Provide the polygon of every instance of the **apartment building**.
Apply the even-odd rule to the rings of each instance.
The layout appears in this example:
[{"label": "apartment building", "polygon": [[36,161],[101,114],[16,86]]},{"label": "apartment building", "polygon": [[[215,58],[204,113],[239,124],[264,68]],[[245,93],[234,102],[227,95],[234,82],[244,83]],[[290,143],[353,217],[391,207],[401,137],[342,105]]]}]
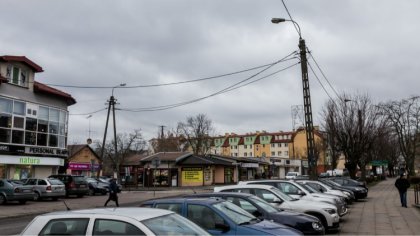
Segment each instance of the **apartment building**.
[{"label": "apartment building", "polygon": [[35,75],[44,71],[43,68],[24,56],[0,56],[0,178],[4,178],[19,179],[31,177],[45,177],[51,174],[57,173],[59,167],[64,165],[64,160],[68,154],[67,149],[68,107],[76,103],[75,99],[71,95],[43,84],[35,80]]}]

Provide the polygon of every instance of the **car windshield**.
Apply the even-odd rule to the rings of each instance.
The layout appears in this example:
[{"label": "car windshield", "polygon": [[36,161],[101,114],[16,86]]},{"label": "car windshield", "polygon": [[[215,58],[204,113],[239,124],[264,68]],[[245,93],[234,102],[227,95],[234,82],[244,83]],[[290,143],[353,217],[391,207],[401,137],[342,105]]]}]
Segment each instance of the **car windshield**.
[{"label": "car windshield", "polygon": [[336,186],[341,187],[341,185],[333,181],[329,180],[327,180],[327,183],[331,183],[329,184]]},{"label": "car windshield", "polygon": [[249,198],[250,200],[251,201],[258,205],[258,206],[262,208],[266,211],[270,213],[278,212],[279,210],[273,207],[272,205],[258,197],[254,196],[253,196]]},{"label": "car windshield", "polygon": [[230,202],[226,201],[225,202],[221,202],[213,204],[213,206],[222,212],[238,225],[251,222],[252,220],[256,220],[257,218],[248,212],[236,205]]},{"label": "car windshield", "polygon": [[287,176],[296,176],[298,174],[296,173],[291,172],[287,173]]},{"label": "car windshield", "polygon": [[15,186],[22,185],[24,185],[22,184],[24,183],[19,180],[8,180],[6,181]]},{"label": "car windshield", "polygon": [[299,183],[303,188],[311,193],[319,193],[319,191],[313,188],[309,185],[301,183]]},{"label": "car windshield", "polygon": [[209,235],[205,230],[193,223],[187,219],[175,213],[157,217],[141,221],[145,225],[153,232],[157,235],[195,235],[199,236],[204,235]]},{"label": "car windshield", "polygon": [[273,193],[274,191],[274,195],[275,194],[283,200],[286,201],[292,201],[296,199],[284,193],[277,188],[275,187],[271,187],[273,188],[270,188]]}]

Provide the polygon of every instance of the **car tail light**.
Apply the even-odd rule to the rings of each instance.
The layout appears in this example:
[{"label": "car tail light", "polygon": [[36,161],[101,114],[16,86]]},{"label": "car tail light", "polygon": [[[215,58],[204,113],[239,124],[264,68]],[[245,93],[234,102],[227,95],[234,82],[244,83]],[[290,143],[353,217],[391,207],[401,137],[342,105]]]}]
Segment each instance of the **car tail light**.
[{"label": "car tail light", "polygon": [[51,189],[51,186],[47,186],[46,189],[47,191],[51,191],[52,187]]},{"label": "car tail light", "polygon": [[76,188],[76,186],[74,182],[71,182],[69,186],[71,187],[69,188]]},{"label": "car tail light", "polygon": [[15,193],[19,193],[20,191],[20,189],[19,188],[15,188],[14,191]]}]

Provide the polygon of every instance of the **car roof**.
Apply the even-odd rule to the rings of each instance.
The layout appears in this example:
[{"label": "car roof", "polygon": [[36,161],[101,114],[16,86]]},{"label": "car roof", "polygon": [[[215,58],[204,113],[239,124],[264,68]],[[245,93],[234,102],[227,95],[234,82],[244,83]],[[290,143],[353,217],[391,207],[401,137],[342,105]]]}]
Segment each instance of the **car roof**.
[{"label": "car roof", "polygon": [[95,215],[106,215],[121,216],[136,219],[134,220],[141,221],[147,219],[153,218],[174,213],[171,211],[162,209],[154,208],[129,207],[128,207],[119,207],[115,208],[97,208],[89,209],[75,210],[65,211],[53,212],[44,214],[44,216],[67,216],[71,217],[71,215],[88,215],[86,216]]},{"label": "car roof", "polygon": [[250,188],[267,189],[274,189],[275,187],[270,185],[260,184],[249,184],[245,185],[245,184],[243,185],[233,185],[227,186],[215,187],[214,189],[215,191],[219,191],[229,189],[239,189]]},{"label": "car roof", "polygon": [[194,202],[198,202],[208,204],[212,204],[218,202],[223,201],[225,200],[210,198],[204,198],[200,199],[192,198],[188,198],[188,196],[184,197],[172,197],[174,198],[169,197],[167,198],[153,199],[142,202],[144,203],[148,203],[153,202],[157,203],[162,202],[168,202],[168,201],[172,203]]},{"label": "car roof", "polygon": [[202,197],[211,196],[230,196],[245,197],[253,197],[254,195],[247,193],[229,192],[215,192],[211,193],[207,193],[193,194],[184,196],[185,198],[197,196],[199,197],[204,196]]}]

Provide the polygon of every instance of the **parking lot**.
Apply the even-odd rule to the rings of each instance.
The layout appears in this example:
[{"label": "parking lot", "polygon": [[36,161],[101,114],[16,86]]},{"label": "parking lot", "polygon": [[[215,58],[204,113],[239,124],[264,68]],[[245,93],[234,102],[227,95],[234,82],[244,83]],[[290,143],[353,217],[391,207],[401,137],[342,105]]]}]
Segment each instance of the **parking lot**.
[{"label": "parking lot", "polygon": [[[401,207],[398,194],[394,186],[395,178],[389,178],[369,188],[369,193],[368,198],[354,203],[349,207],[349,213],[342,220],[340,230],[331,234],[340,235],[416,235],[420,230],[420,210],[414,206],[414,193],[410,189],[408,193],[409,208]],[[61,210],[66,210],[65,202],[70,209],[78,209],[102,207],[108,196],[86,196],[82,198],[68,198],[55,201],[44,200],[39,202],[33,202],[31,201],[24,205],[20,205],[17,203],[10,203],[0,206],[0,218],[20,217],[29,215]],[[212,187],[205,187],[203,188],[175,188],[170,190],[160,191],[154,191],[151,189],[148,191],[124,191],[119,194],[119,201],[121,206],[136,205],[142,201],[148,199],[187,194],[193,194],[193,192],[211,192]],[[113,206],[112,202],[109,206]]]}]

